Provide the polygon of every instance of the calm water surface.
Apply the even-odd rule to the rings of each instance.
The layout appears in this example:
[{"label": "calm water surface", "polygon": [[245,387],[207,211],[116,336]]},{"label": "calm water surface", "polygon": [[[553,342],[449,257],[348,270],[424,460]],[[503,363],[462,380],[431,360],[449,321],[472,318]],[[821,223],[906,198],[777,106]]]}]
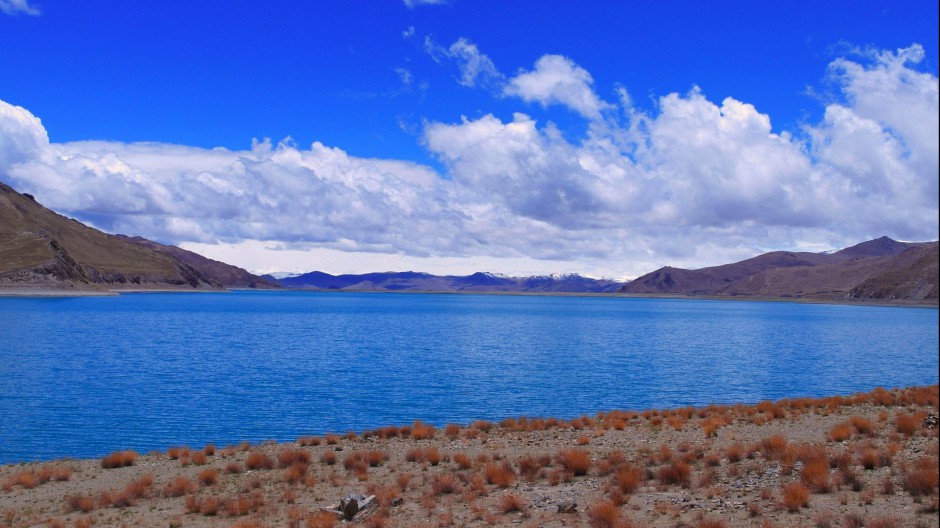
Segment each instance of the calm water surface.
[{"label": "calm water surface", "polygon": [[363,430],[420,419],[438,425],[520,416],[574,417],[603,410],[656,408],[849,393],[887,387],[938,383],[938,315],[935,309],[870,307],[784,303],[582,297],[281,292],[236,292],[195,294],[143,294],[108,297],[42,299],[0,298],[0,463],[62,457],[92,457],[128,447],[143,452],[178,445],[230,444],[243,440],[292,440],[302,435]]}]

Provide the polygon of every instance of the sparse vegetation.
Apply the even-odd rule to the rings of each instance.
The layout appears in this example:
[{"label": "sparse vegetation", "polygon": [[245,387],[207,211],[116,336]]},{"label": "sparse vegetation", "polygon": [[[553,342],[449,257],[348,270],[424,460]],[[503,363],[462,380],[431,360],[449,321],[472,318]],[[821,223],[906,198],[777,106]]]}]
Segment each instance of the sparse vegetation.
[{"label": "sparse vegetation", "polygon": [[[197,524],[224,526],[339,526],[336,516],[315,511],[353,490],[376,495],[378,507],[362,526],[458,526],[463,523],[500,526],[557,524],[572,526],[685,526],[691,528],[754,526],[929,526],[938,508],[938,443],[936,429],[925,426],[927,413],[937,414],[933,390],[876,391],[871,394],[771,402],[758,406],[714,406],[634,413],[615,411],[570,420],[522,417],[444,428],[440,435],[421,422],[316,440],[312,436],[281,446],[270,442],[194,450],[184,447],[172,448],[165,454],[135,455],[129,468],[118,453],[105,457],[114,470],[101,461],[71,461],[0,468],[0,526],[27,526],[31,520],[3,505],[41,491],[59,498],[37,523],[64,520],[67,526],[113,526],[116,518],[131,526],[148,515],[171,515],[170,526]],[[574,491],[585,503],[570,513],[555,512],[564,496]],[[698,429],[704,423],[720,424],[720,433],[704,437]],[[111,485],[93,485],[95,473],[107,474]],[[705,514],[694,504],[708,504],[712,512]],[[882,400],[903,404],[869,407]],[[757,479],[761,487],[740,487]],[[814,436],[806,437],[809,423]]]}]

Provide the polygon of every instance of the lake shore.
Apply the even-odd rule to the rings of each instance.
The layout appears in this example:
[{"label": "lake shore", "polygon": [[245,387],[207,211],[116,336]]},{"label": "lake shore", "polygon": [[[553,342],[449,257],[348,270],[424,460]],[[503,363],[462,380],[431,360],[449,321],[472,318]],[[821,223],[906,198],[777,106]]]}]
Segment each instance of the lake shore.
[{"label": "lake shore", "polygon": [[340,526],[337,516],[320,511],[350,494],[374,495],[376,507],[362,516],[364,527],[504,526],[714,527],[863,526],[937,527],[938,434],[938,385],[844,396],[666,410],[607,412],[571,420],[523,418],[458,425],[416,423],[367,431],[300,438],[296,442],[255,445],[178,447],[162,453],[116,455],[100,460],[65,460],[0,466],[0,526],[240,526]]},{"label": "lake shore", "polygon": [[135,293],[217,293],[231,291],[314,292],[343,293],[398,294],[438,294],[471,295],[581,297],[695,300],[745,301],[760,302],[787,302],[809,304],[825,304],[859,306],[886,306],[932,308],[940,308],[940,304],[936,299],[920,300],[896,299],[859,299],[839,297],[780,297],[705,295],[605,293],[579,292],[513,292],[491,291],[410,291],[372,290],[330,290],[293,288],[255,290],[247,288],[205,289],[168,288],[164,287],[144,288],[74,289],[15,287],[0,287],[0,297],[65,297],[110,296]]}]

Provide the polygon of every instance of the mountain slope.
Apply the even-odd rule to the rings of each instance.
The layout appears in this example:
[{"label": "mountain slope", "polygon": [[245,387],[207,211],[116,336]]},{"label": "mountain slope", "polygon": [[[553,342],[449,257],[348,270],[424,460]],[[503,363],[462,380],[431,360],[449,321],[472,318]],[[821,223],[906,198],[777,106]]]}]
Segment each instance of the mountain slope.
[{"label": "mountain slope", "polygon": [[21,194],[0,182],[0,287],[103,289],[108,288],[145,288],[220,289],[227,282],[239,286],[246,278],[238,272],[246,272],[170,246],[165,246],[141,239],[107,234],[60,215],[44,207],[28,194]]},{"label": "mountain slope", "polygon": [[937,299],[940,268],[940,253],[938,253],[938,243],[934,242],[925,246],[910,248],[893,258],[886,270],[870,277],[852,289],[849,294],[852,298],[865,299]]},{"label": "mountain slope", "polygon": [[620,292],[645,294],[715,295],[799,298],[907,299],[914,300],[936,299],[936,251],[930,252],[937,243],[918,243],[898,242],[885,236],[831,253],[806,253],[772,252],[739,262],[695,270],[665,267],[638,278],[621,288]]},{"label": "mountain slope", "polygon": [[114,235],[131,242],[168,255],[180,262],[192,267],[207,276],[220,283],[227,288],[280,288],[275,283],[253,274],[241,268],[208,258],[196,253],[182,249],[176,246],[160,244],[141,237],[129,237],[122,235]]}]

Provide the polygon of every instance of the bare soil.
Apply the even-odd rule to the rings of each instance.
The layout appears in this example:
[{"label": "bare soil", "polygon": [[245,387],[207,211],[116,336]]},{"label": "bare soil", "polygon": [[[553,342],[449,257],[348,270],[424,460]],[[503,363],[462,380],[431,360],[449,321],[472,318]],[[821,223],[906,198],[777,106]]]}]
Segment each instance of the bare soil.
[{"label": "bare soil", "polygon": [[756,404],[637,412],[607,412],[570,421],[522,418],[493,423],[392,426],[373,431],[301,438],[295,443],[174,448],[165,453],[115,455],[101,460],[67,460],[0,466],[0,527],[170,526],[317,527],[350,524],[320,510],[351,494],[375,495],[376,506],[356,524],[372,527],[516,526],[529,527],[881,527],[938,527],[938,386],[932,386],[819,399],[796,399]]}]

